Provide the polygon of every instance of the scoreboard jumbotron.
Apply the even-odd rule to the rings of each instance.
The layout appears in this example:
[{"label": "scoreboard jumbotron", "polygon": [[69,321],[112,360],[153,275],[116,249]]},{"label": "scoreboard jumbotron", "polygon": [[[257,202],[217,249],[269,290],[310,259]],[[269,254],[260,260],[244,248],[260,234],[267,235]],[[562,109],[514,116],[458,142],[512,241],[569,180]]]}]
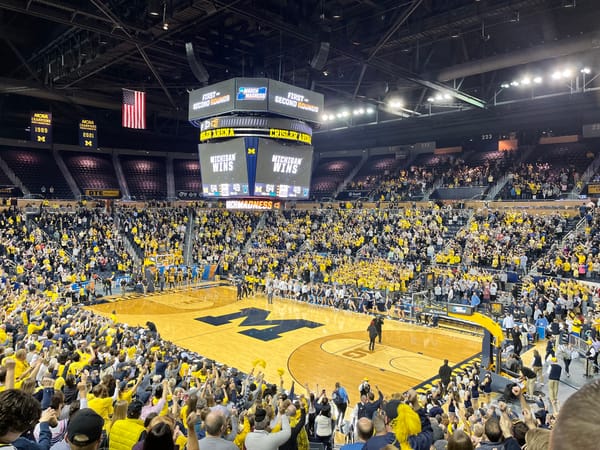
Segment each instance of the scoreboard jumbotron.
[{"label": "scoreboard jumbotron", "polygon": [[311,124],[319,123],[324,101],[322,94],[264,78],[235,78],[190,92],[189,105],[189,121],[200,130],[199,156],[202,180],[202,192],[205,197],[265,197],[287,199],[307,199],[309,195],[313,153]]}]

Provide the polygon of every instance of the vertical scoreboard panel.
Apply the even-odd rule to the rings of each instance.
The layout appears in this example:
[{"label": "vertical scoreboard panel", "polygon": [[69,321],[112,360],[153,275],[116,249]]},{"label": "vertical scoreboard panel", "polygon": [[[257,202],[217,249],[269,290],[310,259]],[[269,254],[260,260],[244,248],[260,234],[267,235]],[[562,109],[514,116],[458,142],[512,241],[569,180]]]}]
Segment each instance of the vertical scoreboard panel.
[{"label": "vertical scoreboard panel", "polygon": [[31,141],[44,144],[52,144],[52,114],[49,112],[33,112],[31,116],[30,135]]}]

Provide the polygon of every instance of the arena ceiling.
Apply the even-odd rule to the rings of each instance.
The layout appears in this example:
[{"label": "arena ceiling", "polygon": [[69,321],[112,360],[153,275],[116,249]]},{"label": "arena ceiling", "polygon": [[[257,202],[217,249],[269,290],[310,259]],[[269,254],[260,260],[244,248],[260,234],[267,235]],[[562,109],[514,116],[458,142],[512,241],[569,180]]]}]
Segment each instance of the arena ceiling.
[{"label": "arena ceiling", "polygon": [[[269,77],[325,93],[327,108],[356,104],[375,104],[383,118],[415,116],[427,112],[429,96],[450,92],[456,107],[485,110],[501,84],[527,70],[550,71],[556,63],[600,67],[598,58],[600,10],[596,0],[241,0],[218,1],[202,0],[0,0],[0,59],[0,134],[14,138],[14,130],[24,130],[31,110],[52,110],[58,137],[62,129],[70,142],[78,119],[86,116],[98,120],[102,145],[118,146],[133,135],[120,129],[121,87],[145,90],[148,96],[149,131],[137,135],[139,142],[173,142],[193,151],[196,133],[186,122],[188,90],[233,77]],[[193,43],[194,56],[201,66],[201,80],[192,73],[185,49],[186,43]],[[402,99],[401,111],[391,111],[387,105],[394,95]]]}]

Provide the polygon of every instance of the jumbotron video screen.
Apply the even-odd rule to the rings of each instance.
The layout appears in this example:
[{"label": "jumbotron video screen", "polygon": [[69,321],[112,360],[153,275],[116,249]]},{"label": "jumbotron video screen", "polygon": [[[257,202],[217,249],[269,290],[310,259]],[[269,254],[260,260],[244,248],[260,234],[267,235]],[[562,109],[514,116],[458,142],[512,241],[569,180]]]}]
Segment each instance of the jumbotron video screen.
[{"label": "jumbotron video screen", "polygon": [[202,183],[202,192],[205,197],[223,197],[246,196],[250,194],[249,190],[246,157],[246,143],[244,138],[237,138],[221,142],[199,145],[199,153]]},{"label": "jumbotron video screen", "polygon": [[309,198],[311,172],[312,168],[313,147],[304,145],[283,145],[279,142],[267,139],[259,139],[256,173],[256,179],[254,187],[254,195],[282,198],[305,199]]}]

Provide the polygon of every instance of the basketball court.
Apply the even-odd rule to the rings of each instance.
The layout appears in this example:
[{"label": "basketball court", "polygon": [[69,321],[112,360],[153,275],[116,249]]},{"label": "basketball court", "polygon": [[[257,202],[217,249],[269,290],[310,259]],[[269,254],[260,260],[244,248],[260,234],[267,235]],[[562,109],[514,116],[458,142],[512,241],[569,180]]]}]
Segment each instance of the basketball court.
[{"label": "basketball court", "polygon": [[331,392],[336,381],[347,387],[353,403],[357,400],[357,387],[364,377],[368,377],[372,386],[378,385],[384,393],[402,392],[436,375],[445,358],[452,366],[477,355],[481,350],[481,338],[446,330],[429,328],[386,319],[383,328],[383,340],[373,352],[369,352],[367,328],[372,316],[276,298],[271,306],[263,295],[237,302],[235,287],[208,287],[121,299],[91,307],[97,313],[107,316],[116,311],[117,321],[134,326],[144,326],[147,321],[154,322],[163,338],[206,357],[247,372],[251,370],[258,359],[266,361],[265,378],[268,382],[278,382],[278,369],[283,369],[285,386],[289,390],[292,381],[296,381],[296,392],[300,392],[307,382],[313,391],[317,384]]}]

